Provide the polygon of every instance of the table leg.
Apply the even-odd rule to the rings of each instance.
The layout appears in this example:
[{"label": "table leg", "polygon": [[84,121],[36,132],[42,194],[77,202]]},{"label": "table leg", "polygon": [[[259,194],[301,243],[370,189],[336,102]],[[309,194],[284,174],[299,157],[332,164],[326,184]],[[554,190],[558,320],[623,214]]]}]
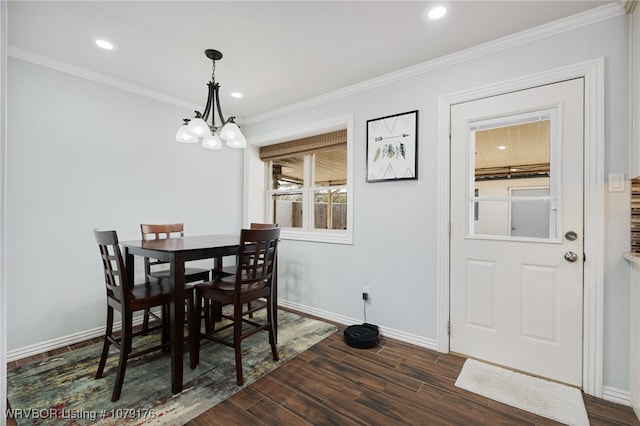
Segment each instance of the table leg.
[{"label": "table leg", "polygon": [[130,253],[128,247],[125,246],[124,249],[125,267],[127,276],[127,280],[130,286],[133,286],[135,277],[134,274],[134,255]]},{"label": "table leg", "polygon": [[278,338],[278,313],[277,309],[278,287],[278,260],[277,253],[274,262],[273,276],[272,283],[272,307],[274,314],[274,320],[275,340],[277,344]]},{"label": "table leg", "polygon": [[185,274],[184,253],[172,253],[170,260],[170,279],[171,289],[174,296],[170,306],[170,328],[171,350],[171,370],[172,392],[176,395],[182,391],[183,381],[183,357],[184,335],[184,314],[185,284],[184,280]]}]

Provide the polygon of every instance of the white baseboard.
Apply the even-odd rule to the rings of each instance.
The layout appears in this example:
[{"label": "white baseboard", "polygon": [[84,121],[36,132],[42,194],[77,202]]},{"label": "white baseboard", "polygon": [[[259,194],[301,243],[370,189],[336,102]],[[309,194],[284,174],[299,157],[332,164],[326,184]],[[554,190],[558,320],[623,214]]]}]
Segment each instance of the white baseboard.
[{"label": "white baseboard", "polygon": [[[104,336],[105,330],[105,326],[101,326],[93,329],[87,330],[58,338],[12,350],[7,352],[7,362],[14,361],[43,353],[63,347],[78,343],[94,338]],[[133,321],[134,326],[142,323],[143,317],[135,317]],[[114,322],[114,329],[119,329],[122,321]]]},{"label": "white baseboard", "polygon": [[603,394],[602,399],[627,406],[632,406],[631,400],[631,396],[630,392],[611,387],[603,386]]},{"label": "white baseboard", "polygon": [[[292,302],[279,299],[277,305],[311,315],[341,324],[347,325],[352,324],[361,324],[361,320],[336,314],[328,311],[321,310],[311,307]],[[385,327],[379,327],[381,336],[392,338],[400,341],[433,350],[437,350],[437,344],[436,340],[427,338],[413,334]]]}]

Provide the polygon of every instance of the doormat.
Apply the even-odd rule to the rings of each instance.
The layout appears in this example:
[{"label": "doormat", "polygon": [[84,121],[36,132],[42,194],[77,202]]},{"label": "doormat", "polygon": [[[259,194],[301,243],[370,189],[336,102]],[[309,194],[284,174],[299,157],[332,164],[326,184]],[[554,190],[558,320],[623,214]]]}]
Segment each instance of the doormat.
[{"label": "doormat", "polygon": [[[333,325],[284,311],[278,311],[278,349],[280,361],[273,361],[267,332],[256,334],[242,341],[243,356],[244,386],[237,386],[236,379],[234,349],[205,339],[201,340],[200,363],[193,371],[188,366],[188,347],[185,353],[183,392],[174,396],[171,391],[170,358],[167,353],[157,352],[129,360],[119,401],[110,402],[119,352],[111,349],[103,378],[94,380],[103,343],[90,345],[41,362],[20,367],[7,373],[7,391],[9,403],[18,425],[122,425],[181,425],[196,417],[335,332],[338,328]],[[134,339],[134,345],[157,344],[158,335],[151,335]],[[264,314],[264,310],[254,315],[259,321]]]},{"label": "doormat", "polygon": [[455,386],[503,403],[568,425],[589,425],[589,421],[582,395],[579,389],[513,371],[474,360],[467,359],[456,381]]}]

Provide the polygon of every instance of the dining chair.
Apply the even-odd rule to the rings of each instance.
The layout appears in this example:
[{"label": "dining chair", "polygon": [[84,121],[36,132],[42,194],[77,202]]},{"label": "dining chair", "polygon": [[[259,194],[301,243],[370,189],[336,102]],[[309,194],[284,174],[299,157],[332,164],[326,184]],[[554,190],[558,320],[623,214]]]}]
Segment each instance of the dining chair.
[{"label": "dining chair", "polygon": [[[213,303],[211,307],[207,306],[211,311],[205,312],[208,314],[206,318],[211,320],[218,321],[222,319],[221,315],[222,305],[218,303]],[[221,272],[216,273],[215,269],[213,272],[214,278],[219,277],[226,277],[234,275],[236,272],[236,268],[235,264],[222,267]],[[280,224],[264,223],[260,223],[252,222],[250,225],[250,229],[265,229],[278,228]],[[251,301],[248,304],[248,312],[251,312]],[[276,261],[276,269],[274,269],[274,274],[276,273],[277,265]],[[207,328],[210,327],[209,323],[206,323]],[[249,313],[249,316],[252,317],[252,313]]]},{"label": "dining chair", "polygon": [[[133,331],[133,312],[159,307],[163,308],[171,303],[173,296],[169,287],[165,282],[157,280],[135,285],[128,282],[128,276],[118,239],[116,230],[100,231],[95,229],[94,236],[99,248],[104,272],[106,290],[107,310],[107,319],[103,347],[95,379],[100,379],[103,375],[110,347],[113,344],[119,351],[119,359],[116,372],[116,378],[111,401],[117,401],[120,397],[128,360],[158,350],[165,350],[169,348],[168,329],[166,319],[159,325],[147,329],[146,332],[162,329],[163,333],[159,343],[133,352],[133,338],[145,333],[145,330]],[[195,352],[197,337],[195,326],[196,321],[192,316],[188,322],[191,326],[189,332],[191,363],[193,369],[197,358]],[[113,330],[115,310],[121,313],[121,334],[117,335]],[[189,311],[193,315],[193,305]]]},{"label": "dining chair", "polygon": [[[175,237],[184,237],[184,223],[174,223],[172,224],[140,224],[142,240],[145,241]],[[168,281],[170,278],[170,271],[166,266],[167,262],[144,257],[145,280],[148,281],[156,279],[162,281]],[[209,281],[210,277],[209,269],[185,267],[185,284],[201,281]],[[160,320],[161,319],[150,310],[145,310],[144,315],[142,328],[146,331],[148,329],[150,317]],[[186,302],[188,310],[190,305],[189,300],[193,300],[194,293],[191,286],[185,286],[185,293]],[[187,311],[187,319],[189,315]]]},{"label": "dining chair", "polygon": [[[258,223],[252,222],[254,223],[250,223],[250,229],[267,229],[276,228],[280,226],[276,222],[275,224],[267,223]],[[235,264],[222,267],[221,271],[222,273],[218,275],[221,277],[228,276],[232,275],[236,273],[236,268]],[[214,278],[218,278],[215,275],[216,270],[214,273]]]},{"label": "dining chair", "polygon": [[[236,260],[236,271],[233,276],[218,278],[210,282],[195,285],[196,293],[196,318],[200,318],[200,312],[203,298],[224,305],[233,305],[232,314],[221,314],[229,322],[216,328],[214,321],[211,330],[200,331],[196,340],[196,365],[199,360],[200,339],[204,338],[234,348],[235,352],[236,380],[238,385],[243,385],[242,354],[241,344],[242,340],[262,330],[267,331],[273,359],[279,359],[276,343],[274,322],[276,307],[272,302],[273,292],[273,275],[280,232],[280,227],[266,229],[242,229]],[[266,317],[263,321],[247,317],[247,314],[266,309]],[[262,298],[266,300],[266,304],[258,303],[244,309],[244,305]],[[220,334],[231,327],[232,333],[230,337]]]}]

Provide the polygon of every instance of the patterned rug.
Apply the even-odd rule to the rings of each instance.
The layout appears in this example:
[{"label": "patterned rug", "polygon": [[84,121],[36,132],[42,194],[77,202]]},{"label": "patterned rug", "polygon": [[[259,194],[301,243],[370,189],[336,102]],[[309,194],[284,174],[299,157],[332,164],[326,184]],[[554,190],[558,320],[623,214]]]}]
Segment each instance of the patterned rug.
[{"label": "patterned rug", "polygon": [[[114,383],[118,353],[112,347],[103,378],[94,380],[102,345],[94,344],[35,364],[27,365],[8,372],[7,376],[8,400],[18,425],[56,424],[61,425],[182,425],[237,392],[338,330],[335,326],[280,310],[278,314],[278,349],[281,360],[273,362],[266,332],[257,333],[243,341],[243,368],[245,385],[236,386],[234,352],[231,348],[202,339],[199,366],[192,371],[188,365],[188,348],[185,352],[183,392],[174,396],[170,389],[170,359],[167,353],[157,352],[129,361],[120,400],[116,402],[110,401]],[[138,344],[151,344],[157,336],[138,337]]]}]

